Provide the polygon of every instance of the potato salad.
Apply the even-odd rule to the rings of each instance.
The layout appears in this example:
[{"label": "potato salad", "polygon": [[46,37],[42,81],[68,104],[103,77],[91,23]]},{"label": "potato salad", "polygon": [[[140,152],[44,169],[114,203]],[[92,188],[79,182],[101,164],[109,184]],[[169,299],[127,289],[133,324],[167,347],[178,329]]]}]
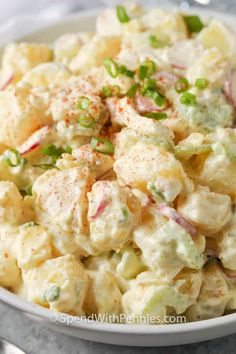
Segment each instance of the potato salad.
[{"label": "potato salad", "polygon": [[97,17],[95,32],[65,33],[50,44],[21,42],[8,44],[3,53],[0,72],[0,285],[29,301],[55,311],[77,316],[104,315],[121,315],[125,324],[127,315],[133,317],[133,323],[148,323],[149,316],[162,317],[184,315],[188,321],[202,320],[224,315],[236,310],[236,103],[236,36],[227,25],[214,18],[205,21],[196,15],[161,9],[145,9],[135,4],[105,10]]}]

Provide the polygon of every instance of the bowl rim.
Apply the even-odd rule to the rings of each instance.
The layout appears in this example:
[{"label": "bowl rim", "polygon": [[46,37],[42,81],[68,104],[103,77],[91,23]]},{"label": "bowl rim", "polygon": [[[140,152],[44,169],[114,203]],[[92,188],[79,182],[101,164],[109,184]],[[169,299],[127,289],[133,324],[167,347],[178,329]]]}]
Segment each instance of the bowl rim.
[{"label": "bowl rim", "polygon": [[[123,324],[92,321],[86,321],[70,322],[71,315],[50,310],[34,303],[32,303],[9,291],[1,287],[0,288],[0,301],[19,311],[40,319],[49,321],[47,322],[57,325],[92,331],[116,333],[127,335],[132,334],[140,334],[144,335],[157,334],[180,334],[194,332],[200,332],[217,327],[231,326],[236,324],[236,313],[229,314],[219,317],[199,321],[174,324],[147,324]],[[31,40],[36,35],[59,26],[60,25],[65,26],[72,21],[83,19],[93,20],[97,14],[104,9],[98,8],[94,9],[88,9],[75,13],[53,22],[50,24],[43,25],[40,29],[30,31],[29,34],[16,36],[16,41],[24,40],[27,41]],[[231,24],[235,23],[236,17],[235,15],[223,13],[208,9],[196,7],[193,7],[185,12],[197,13],[204,18],[217,17]],[[65,321],[60,320],[60,315],[64,315]],[[50,321],[50,318],[54,318],[54,321]],[[27,16],[28,21],[31,16]],[[34,20],[32,15],[32,24]]]}]

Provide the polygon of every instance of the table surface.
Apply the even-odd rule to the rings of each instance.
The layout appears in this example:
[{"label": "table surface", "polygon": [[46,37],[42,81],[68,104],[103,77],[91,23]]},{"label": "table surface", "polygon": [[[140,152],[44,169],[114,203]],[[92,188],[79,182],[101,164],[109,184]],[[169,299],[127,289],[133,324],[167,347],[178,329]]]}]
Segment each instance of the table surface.
[{"label": "table surface", "polygon": [[[28,354],[50,354],[54,353],[61,354],[90,354],[94,353],[99,354],[114,354],[118,353],[131,354],[150,354],[155,353],[164,354],[208,354],[212,353],[217,354],[221,354],[224,352],[228,354],[235,353],[236,341],[236,334],[212,341],[202,343],[180,346],[156,348],[138,348],[115,346],[90,342],[73,338],[66,335],[60,334],[36,324],[22,315],[0,303],[0,337],[14,343],[24,350]],[[61,6],[60,11],[57,10],[56,3],[64,4],[63,0],[42,0],[38,2],[27,0],[10,0],[6,1],[0,0],[0,22],[8,19],[12,16],[25,13],[33,13],[46,10],[50,4],[50,14],[56,16],[60,16],[60,12],[69,11]],[[115,2],[115,0],[104,1],[88,0],[84,1],[80,0],[68,0],[64,3],[70,3],[73,10],[78,10],[87,7],[96,7],[100,6],[104,3]],[[228,11],[236,13],[236,0],[212,0],[212,8],[227,12]],[[165,4],[169,1],[163,0],[158,0],[159,4]],[[154,0],[149,3],[158,3]]]}]

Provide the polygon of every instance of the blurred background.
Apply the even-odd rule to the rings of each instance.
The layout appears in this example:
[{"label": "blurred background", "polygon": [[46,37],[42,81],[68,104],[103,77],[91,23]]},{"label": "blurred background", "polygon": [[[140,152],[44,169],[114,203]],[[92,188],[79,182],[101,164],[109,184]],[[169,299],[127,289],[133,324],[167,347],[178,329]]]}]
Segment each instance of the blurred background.
[{"label": "blurred background", "polygon": [[[125,1],[107,0],[42,0],[38,1],[26,0],[0,0],[0,22],[1,26],[7,21],[21,15],[33,15],[42,17],[49,19],[55,19],[72,12],[87,8],[92,8],[106,6],[111,6],[114,4],[123,2]],[[166,0],[141,0],[138,2],[146,5],[167,6],[172,4],[185,8],[190,5],[205,6],[210,6],[215,9],[226,11],[226,8],[231,11],[236,11],[236,0]]]},{"label": "blurred background", "polygon": [[[60,18],[75,12],[82,10],[94,8],[111,7],[119,3],[126,3],[128,0],[37,0],[0,0],[0,46],[4,45],[8,42],[41,28]],[[236,0],[137,0],[135,1],[147,6],[179,7],[182,11],[188,10],[189,7],[196,6],[203,8],[210,8],[214,10],[236,14]]]}]

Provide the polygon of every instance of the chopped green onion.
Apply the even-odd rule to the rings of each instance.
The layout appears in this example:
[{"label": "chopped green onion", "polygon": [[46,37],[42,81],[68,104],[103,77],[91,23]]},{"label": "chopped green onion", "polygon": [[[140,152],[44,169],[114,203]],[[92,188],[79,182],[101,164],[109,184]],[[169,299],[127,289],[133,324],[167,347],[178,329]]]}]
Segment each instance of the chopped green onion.
[{"label": "chopped green onion", "polygon": [[50,156],[52,158],[52,162],[55,163],[61,156],[65,151],[64,149],[53,144],[51,144],[46,147],[42,149],[42,152],[46,155]]},{"label": "chopped green onion", "polygon": [[31,196],[32,196],[32,185],[28,187],[28,189],[27,187],[25,191],[26,195]]},{"label": "chopped green onion", "polygon": [[103,138],[93,137],[91,141],[91,149],[98,152],[106,154],[113,154],[114,152],[114,147],[113,143],[109,140],[105,138]]},{"label": "chopped green onion", "polygon": [[90,106],[91,102],[89,98],[85,96],[81,96],[78,98],[77,107],[78,108],[82,110],[85,110]]},{"label": "chopped green onion", "polygon": [[156,63],[154,61],[150,60],[145,60],[143,63],[143,65],[147,67],[148,69],[148,76],[149,76],[155,73],[156,71]]},{"label": "chopped green onion", "polygon": [[48,164],[50,163],[46,164],[48,163],[45,163],[41,164],[34,164],[33,167],[37,167],[42,169],[44,170],[48,170],[54,168],[56,168],[54,164]]},{"label": "chopped green onion", "polygon": [[168,117],[166,113],[164,112],[151,112],[146,114],[145,113],[145,117],[153,119],[158,120],[166,119]]},{"label": "chopped green onion", "polygon": [[133,78],[135,74],[135,72],[131,70],[127,69],[128,68],[124,65],[120,65],[118,71],[119,69],[119,73],[128,77]]},{"label": "chopped green onion", "polygon": [[24,164],[28,161],[22,157],[21,157],[20,153],[16,150],[12,148],[10,148],[3,153],[3,158],[6,163],[11,167],[16,167]]},{"label": "chopped green onion", "polygon": [[206,79],[202,78],[198,78],[197,80],[196,78],[195,85],[196,87],[201,90],[207,88],[208,84],[209,86],[209,81]]},{"label": "chopped green onion", "polygon": [[189,87],[189,83],[187,79],[185,78],[181,78],[176,82],[175,87],[175,91],[176,89],[177,93],[181,93],[187,91]]},{"label": "chopped green onion", "polygon": [[148,67],[144,65],[140,65],[138,69],[138,77],[140,80],[144,80],[148,75]]},{"label": "chopped green onion", "polygon": [[160,199],[163,201],[165,201],[165,197],[163,193],[162,192],[162,191],[156,189],[155,185],[153,184],[155,183],[150,183],[152,184],[148,185],[148,189],[155,198]]},{"label": "chopped green onion", "polygon": [[111,97],[112,95],[112,91],[111,86],[104,86],[102,89],[102,93],[105,98]]},{"label": "chopped green onion", "polygon": [[110,75],[111,77],[116,78],[118,76],[119,72],[119,67],[117,63],[112,59],[110,58],[108,58],[104,60],[104,65],[106,69]]},{"label": "chopped green onion", "polygon": [[184,92],[182,96],[180,98],[180,102],[185,105],[190,106],[195,106],[197,102],[196,101],[196,95],[193,94],[189,92]]},{"label": "chopped green onion", "polygon": [[121,207],[122,220],[121,218],[120,222],[123,222],[127,220],[129,213],[128,215],[128,211],[127,208],[123,207],[122,209]]},{"label": "chopped green onion", "polygon": [[39,226],[39,224],[32,221],[33,222],[29,222],[22,225],[20,226],[25,228]]},{"label": "chopped green onion", "polygon": [[139,84],[135,83],[137,84],[132,85],[126,93],[126,97],[127,96],[130,98],[134,98],[135,95],[139,87]]},{"label": "chopped green onion", "polygon": [[166,98],[160,94],[157,90],[153,90],[149,89],[145,91],[144,95],[151,98],[155,103],[157,105],[160,107],[164,106],[164,105],[166,102]]},{"label": "chopped green onion", "polygon": [[145,79],[143,84],[143,88],[142,92],[145,96],[145,92],[150,89],[152,90],[156,90],[157,86],[156,80],[154,79]]},{"label": "chopped green onion", "polygon": [[116,8],[116,13],[118,20],[122,23],[126,23],[130,21],[130,18],[127,13],[125,7],[121,5],[117,5]]},{"label": "chopped green onion", "polygon": [[81,115],[78,120],[79,125],[85,128],[90,128],[94,126],[95,125],[95,121],[93,117],[90,115]]},{"label": "chopped green onion", "polygon": [[44,297],[48,303],[49,302],[55,301],[59,298],[61,289],[60,288],[60,287],[54,284],[55,285],[53,285],[45,291],[44,296]]},{"label": "chopped green onion", "polygon": [[117,85],[113,85],[115,86],[104,86],[102,89],[102,93],[105,98],[111,97],[114,96],[120,96],[121,92],[120,87]]},{"label": "chopped green onion", "polygon": [[70,154],[71,154],[73,150],[72,147],[68,146],[65,148],[65,153]]},{"label": "chopped green onion", "polygon": [[162,48],[164,45],[165,44],[154,35],[150,35],[149,39],[149,43],[151,47],[156,48]]},{"label": "chopped green onion", "polygon": [[210,144],[203,144],[199,146],[193,146],[179,145],[175,146],[174,151],[175,156],[178,158],[183,158],[190,155],[196,155],[204,153],[207,153],[212,151],[212,145]]},{"label": "chopped green onion", "polygon": [[203,28],[204,27],[202,22],[199,16],[194,15],[190,15],[188,16],[184,16],[184,20],[189,31],[189,32],[193,33],[197,33],[201,31]]},{"label": "chopped green onion", "polygon": [[146,61],[142,63],[139,67],[138,72],[138,76],[140,80],[144,80],[146,78],[150,76],[154,73],[155,73],[156,69],[156,65],[154,61],[150,60],[146,60]]}]

